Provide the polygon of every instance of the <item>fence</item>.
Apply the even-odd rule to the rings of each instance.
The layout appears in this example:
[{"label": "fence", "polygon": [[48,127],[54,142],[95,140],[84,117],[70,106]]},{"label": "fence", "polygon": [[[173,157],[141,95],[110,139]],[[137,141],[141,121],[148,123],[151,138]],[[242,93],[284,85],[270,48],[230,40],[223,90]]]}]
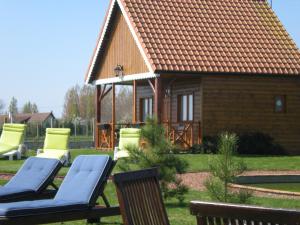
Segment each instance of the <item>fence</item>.
[{"label": "fence", "polygon": [[[89,120],[87,121],[82,121],[77,123],[67,122],[55,121],[52,125],[53,128],[71,128],[70,145],[69,143],[70,148],[90,148],[94,146],[94,120]],[[47,127],[48,128],[52,128],[50,123],[39,124],[41,123],[28,123],[27,125],[25,137],[25,143],[29,149],[35,149],[43,147],[44,140]],[[0,127],[0,135],[2,132],[2,124]]]}]

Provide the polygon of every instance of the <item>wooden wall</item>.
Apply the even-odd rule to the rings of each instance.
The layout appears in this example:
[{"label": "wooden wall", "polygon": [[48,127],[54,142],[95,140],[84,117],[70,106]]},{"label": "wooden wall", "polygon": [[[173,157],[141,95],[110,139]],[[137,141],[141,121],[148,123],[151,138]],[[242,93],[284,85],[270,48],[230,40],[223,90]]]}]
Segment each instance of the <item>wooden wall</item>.
[{"label": "wooden wall", "polygon": [[178,95],[191,94],[193,94],[194,98],[194,121],[200,121],[201,119],[201,79],[198,79],[190,78],[188,79],[178,79],[172,84],[171,93],[171,116],[172,122],[178,122],[178,114],[177,116],[178,110]]},{"label": "wooden wall", "polygon": [[102,57],[104,59],[100,63],[99,70],[96,76],[96,80],[101,79],[109,78],[115,76],[114,69],[118,64],[123,65],[125,75],[143,73],[148,72],[148,69],[138,48],[134,40],[123,16],[119,9],[114,19],[114,24],[108,38],[110,38],[106,45],[105,51]]},{"label": "wooden wall", "polygon": [[[202,115],[203,135],[215,135],[224,130],[228,130],[236,132],[262,132],[270,135],[289,152],[293,154],[300,154],[300,80],[283,78],[242,77],[232,76],[206,76],[202,78],[203,92],[203,110]],[[276,95],[286,95],[287,107],[286,113],[274,113],[274,99]]]}]

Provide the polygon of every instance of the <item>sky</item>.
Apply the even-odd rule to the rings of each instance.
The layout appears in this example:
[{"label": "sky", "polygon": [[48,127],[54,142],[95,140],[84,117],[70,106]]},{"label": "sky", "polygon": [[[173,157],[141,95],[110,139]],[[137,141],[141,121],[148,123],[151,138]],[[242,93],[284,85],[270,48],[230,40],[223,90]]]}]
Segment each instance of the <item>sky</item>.
[{"label": "sky", "polygon": [[[53,111],[56,117],[60,118],[62,113],[65,94],[69,88],[77,84],[84,85],[84,77],[107,9],[109,4],[109,0],[21,0],[0,0],[0,100],[4,101],[6,110],[13,95],[18,101],[18,107],[21,108],[26,102],[30,101],[37,104],[40,112],[46,112]],[[273,0],[273,9],[276,13],[298,46],[300,46],[300,0]]]}]

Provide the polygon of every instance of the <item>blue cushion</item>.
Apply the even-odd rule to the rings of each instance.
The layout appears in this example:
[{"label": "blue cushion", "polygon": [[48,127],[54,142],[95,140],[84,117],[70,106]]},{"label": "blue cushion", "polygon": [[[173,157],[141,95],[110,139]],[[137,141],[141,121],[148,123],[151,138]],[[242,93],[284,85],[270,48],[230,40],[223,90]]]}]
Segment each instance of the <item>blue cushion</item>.
[{"label": "blue cushion", "polygon": [[94,156],[88,155],[90,156],[78,156],[73,163],[69,171],[59,189],[54,199],[48,200],[27,201],[10,203],[4,203],[0,204],[0,217],[13,217],[29,215],[34,215],[52,212],[64,212],[88,209],[94,201],[98,198],[101,187],[107,179],[113,162],[109,156],[99,156],[101,155]]},{"label": "blue cushion", "polygon": [[52,159],[33,157],[29,157],[25,162],[14,177],[4,186],[8,189],[31,190],[35,192],[38,192],[47,187],[58,171],[60,169],[61,165],[60,161],[56,159]]},{"label": "blue cushion", "polygon": [[68,200],[66,201],[74,200],[91,204],[97,199],[100,191],[100,187],[108,178],[110,169],[112,165],[112,160],[110,156],[104,155],[91,155],[87,156],[78,156],[74,161],[68,173],[64,179],[55,197],[55,200]]},{"label": "blue cushion", "polygon": [[3,203],[0,204],[0,217],[8,217],[25,216],[41,214],[46,213],[64,212],[78,210],[83,210],[88,209],[88,205],[85,204],[81,202],[74,201],[54,200],[50,199],[52,200],[47,199],[47,200],[24,201],[21,202]]}]

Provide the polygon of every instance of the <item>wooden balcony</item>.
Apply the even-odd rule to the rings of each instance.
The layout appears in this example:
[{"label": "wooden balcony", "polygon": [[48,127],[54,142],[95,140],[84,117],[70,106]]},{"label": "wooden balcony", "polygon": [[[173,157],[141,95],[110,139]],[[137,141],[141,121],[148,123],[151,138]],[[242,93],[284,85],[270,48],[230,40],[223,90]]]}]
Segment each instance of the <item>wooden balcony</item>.
[{"label": "wooden balcony", "polygon": [[[183,149],[187,149],[191,147],[195,144],[201,144],[202,141],[201,124],[200,122],[183,122],[179,123],[171,122],[164,122],[162,123],[165,128],[165,135],[172,143],[182,147]],[[98,139],[99,141],[96,145],[97,149],[101,149],[112,150],[114,146],[113,147],[113,143],[118,143],[118,134],[120,129],[123,128],[136,127],[140,127],[144,125],[144,123],[118,123],[113,125],[113,123],[97,123],[96,130],[96,135],[98,135]]]}]

